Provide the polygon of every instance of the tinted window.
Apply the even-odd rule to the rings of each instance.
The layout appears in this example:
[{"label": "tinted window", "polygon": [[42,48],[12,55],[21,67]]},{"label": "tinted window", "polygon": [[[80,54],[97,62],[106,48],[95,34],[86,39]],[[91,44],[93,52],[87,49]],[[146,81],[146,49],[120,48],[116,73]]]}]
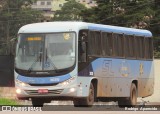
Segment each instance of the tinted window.
[{"label": "tinted window", "polygon": [[145,50],[144,45],[145,41],[144,43],[144,37],[136,37],[136,41],[137,49],[137,58],[139,58],[143,59],[145,54]]},{"label": "tinted window", "polygon": [[104,56],[112,56],[113,52],[113,38],[111,33],[102,32],[102,52]]},{"label": "tinted window", "polygon": [[124,55],[124,39],[122,34],[113,34],[113,46],[114,44],[113,48],[114,46],[113,56],[119,57],[123,57]]},{"label": "tinted window", "polygon": [[145,38],[145,58],[148,59],[152,59],[153,55],[152,44],[152,39],[150,38]]},{"label": "tinted window", "polygon": [[124,38],[122,34],[117,34],[117,49],[116,53],[117,51],[117,56],[120,57],[124,57]]},{"label": "tinted window", "polygon": [[96,31],[90,31],[89,35],[90,33],[89,40],[89,46],[90,50],[89,48],[89,53],[92,55],[101,55],[102,50],[101,49],[101,45],[102,47],[101,42],[101,36],[100,32]]},{"label": "tinted window", "polygon": [[135,41],[134,36],[129,35],[125,35],[125,56],[128,57],[135,58],[135,51],[134,53]]}]

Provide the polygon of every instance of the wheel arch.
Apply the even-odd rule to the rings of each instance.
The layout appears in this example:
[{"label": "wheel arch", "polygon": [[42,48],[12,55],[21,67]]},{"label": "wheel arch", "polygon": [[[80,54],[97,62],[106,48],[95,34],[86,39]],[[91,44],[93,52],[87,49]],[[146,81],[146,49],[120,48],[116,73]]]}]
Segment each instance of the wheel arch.
[{"label": "wheel arch", "polygon": [[138,94],[138,80],[132,80],[132,81],[131,85],[132,83],[135,84],[137,91],[137,96]]},{"label": "wheel arch", "polygon": [[98,83],[98,79],[97,78],[93,78],[91,81],[92,85],[93,83],[95,94],[94,92],[95,97],[95,101],[96,101],[97,95]]}]

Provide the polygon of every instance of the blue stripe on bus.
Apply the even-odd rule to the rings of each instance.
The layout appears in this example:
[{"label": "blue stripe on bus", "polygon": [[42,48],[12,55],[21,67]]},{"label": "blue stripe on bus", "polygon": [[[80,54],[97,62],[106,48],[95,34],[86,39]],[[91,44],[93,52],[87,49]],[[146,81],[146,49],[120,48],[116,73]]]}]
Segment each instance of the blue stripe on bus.
[{"label": "blue stripe on bus", "polygon": [[[111,77],[109,76],[113,77],[112,76],[118,77],[122,77],[122,75],[127,75],[129,77],[149,78],[153,78],[153,61],[137,60],[118,59],[108,58],[99,58],[95,59],[91,64],[92,64],[93,71],[95,75],[100,76]],[[143,70],[141,75],[140,73],[140,64],[144,65],[143,66],[142,70]]]},{"label": "blue stripe on bus", "polygon": [[150,31],[138,29],[129,28],[121,27],[112,26],[106,25],[103,27],[103,25],[97,25],[99,24],[95,25],[96,24],[92,25],[88,25],[90,26],[88,27],[91,31],[92,30],[104,31],[114,33],[124,34],[122,33],[129,35],[143,36],[148,37],[152,37],[152,33]]},{"label": "blue stripe on bus", "polygon": [[60,76],[46,77],[28,77],[20,75],[18,75],[17,79],[25,83],[32,84],[50,84],[59,83],[64,81],[70,78],[71,78],[70,74],[65,74],[67,75]]}]

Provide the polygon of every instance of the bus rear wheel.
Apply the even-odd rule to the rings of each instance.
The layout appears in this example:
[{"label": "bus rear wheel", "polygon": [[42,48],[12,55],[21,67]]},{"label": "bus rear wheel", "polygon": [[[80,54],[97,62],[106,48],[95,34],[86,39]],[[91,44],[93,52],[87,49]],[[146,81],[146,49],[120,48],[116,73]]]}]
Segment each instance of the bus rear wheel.
[{"label": "bus rear wheel", "polygon": [[74,106],[77,107],[89,107],[93,105],[94,104],[95,94],[95,90],[93,85],[91,82],[89,90],[89,94],[87,98],[83,98],[75,99],[73,102]]},{"label": "bus rear wheel", "polygon": [[130,93],[130,97],[128,98],[123,98],[118,101],[118,105],[121,107],[127,106],[131,107],[129,106],[135,106],[137,103],[137,88],[135,84],[133,82],[131,85]]},{"label": "bus rear wheel", "polygon": [[137,89],[135,84],[133,82],[131,86],[130,96],[128,101],[130,106],[135,106],[137,103]]}]

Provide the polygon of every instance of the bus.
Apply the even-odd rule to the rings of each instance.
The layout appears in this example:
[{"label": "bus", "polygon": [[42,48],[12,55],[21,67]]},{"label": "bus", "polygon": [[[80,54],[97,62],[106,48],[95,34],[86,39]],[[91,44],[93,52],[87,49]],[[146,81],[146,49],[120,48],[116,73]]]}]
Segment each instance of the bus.
[{"label": "bus", "polygon": [[42,23],[35,23],[26,25],[20,28],[18,32],[18,37],[15,60],[15,69],[14,73],[15,77],[15,85],[17,98],[21,100],[31,100],[34,107],[35,106],[43,106],[44,103],[48,103],[54,100],[72,100],[75,107],[76,106],[92,106],[96,101],[111,99],[118,102],[119,106],[127,105],[130,106],[135,106],[137,103],[137,98],[151,96],[154,91],[154,75],[153,52],[152,33],[147,30],[138,29],[106,25],[81,22],[44,22]]}]

